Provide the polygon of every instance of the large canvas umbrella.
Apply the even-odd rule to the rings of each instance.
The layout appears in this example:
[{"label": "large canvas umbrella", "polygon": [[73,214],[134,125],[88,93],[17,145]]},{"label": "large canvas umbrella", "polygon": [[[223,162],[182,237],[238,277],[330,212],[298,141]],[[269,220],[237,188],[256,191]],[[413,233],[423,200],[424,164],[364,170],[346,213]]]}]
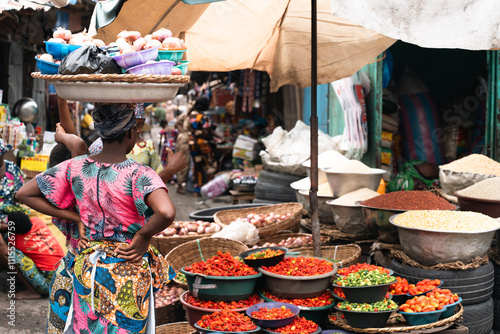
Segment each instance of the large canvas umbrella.
[{"label": "large canvas umbrella", "polygon": [[[268,72],[271,79],[271,91],[277,91],[279,87],[288,84],[304,87],[312,86],[312,96],[316,97],[316,85],[327,83],[352,75],[393,44],[395,40],[352,23],[348,20],[333,17],[329,0],[273,0],[229,0],[203,5],[202,9],[194,13],[190,10],[193,6],[186,7],[184,12],[179,11],[174,15],[172,10],[167,16],[161,15],[161,21],[138,19],[136,7],[124,5],[114,23],[98,31],[98,37],[107,42],[113,41],[120,29],[137,30],[146,35],[161,27],[169,28],[177,36],[184,38],[188,49],[187,58],[190,62],[190,69],[196,71],[229,71],[243,69],[254,69]],[[319,257],[320,251],[317,193],[318,180],[317,169],[317,140],[318,122],[316,114],[316,99],[312,98],[311,111],[311,181],[310,200],[311,204],[314,247],[314,254]],[[141,12],[147,12],[146,6],[149,4],[151,12],[157,10],[166,13],[161,2],[150,0],[143,0]],[[133,19],[121,20],[123,13],[134,10]],[[183,25],[177,21],[189,16],[189,21]],[[128,0],[135,3],[140,0]]]}]

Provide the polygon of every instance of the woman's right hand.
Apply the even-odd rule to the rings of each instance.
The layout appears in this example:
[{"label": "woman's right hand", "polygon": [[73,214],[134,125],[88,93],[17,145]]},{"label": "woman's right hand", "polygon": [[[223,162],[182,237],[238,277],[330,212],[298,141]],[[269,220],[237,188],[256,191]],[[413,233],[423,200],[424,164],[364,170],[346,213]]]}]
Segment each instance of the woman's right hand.
[{"label": "woman's right hand", "polygon": [[86,236],[86,228],[83,222],[80,221],[78,224],[79,240],[78,245],[77,247],[79,252],[84,249],[90,246],[90,241]]},{"label": "woman's right hand", "polygon": [[138,231],[134,236],[130,244],[126,247],[117,247],[115,252],[119,255],[117,257],[136,264],[141,264],[142,258],[146,253],[149,247],[151,239],[141,235]]}]

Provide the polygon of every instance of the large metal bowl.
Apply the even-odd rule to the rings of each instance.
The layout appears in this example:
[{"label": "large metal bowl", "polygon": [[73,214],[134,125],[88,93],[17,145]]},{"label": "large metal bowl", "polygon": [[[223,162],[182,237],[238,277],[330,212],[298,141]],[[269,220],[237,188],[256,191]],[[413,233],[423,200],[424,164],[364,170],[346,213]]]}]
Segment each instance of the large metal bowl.
[{"label": "large metal bowl", "polygon": [[362,209],[362,207],[358,205],[353,206],[341,205],[333,203],[333,201],[327,201],[326,203],[330,206],[335,224],[340,231],[347,234],[358,235],[369,235],[370,231],[365,221]]},{"label": "large metal bowl", "polygon": [[399,214],[389,217],[390,224],[397,228],[400,242],[404,252],[413,259],[426,266],[432,266],[441,263],[446,263],[458,261],[465,263],[470,263],[473,258],[485,256],[489,250],[494,236],[497,229],[482,231],[462,232],[446,231],[446,232],[434,230],[424,229],[402,226],[395,224],[394,220]]},{"label": "large metal bowl", "polygon": [[[317,195],[318,203],[318,214],[319,222],[325,224],[333,224],[335,223],[332,212],[327,202],[336,199],[332,196],[323,196]],[[308,203],[310,202],[309,190],[299,190],[298,193],[303,196],[305,201]],[[308,207],[310,210],[309,204]]]},{"label": "large metal bowl", "polygon": [[374,168],[372,168],[370,173],[339,173],[327,168],[321,169],[326,173],[327,179],[334,196],[339,197],[356,190],[363,188],[368,188],[375,191],[379,188],[382,177],[386,172],[385,170]]},{"label": "large metal bowl", "polygon": [[496,200],[491,200],[474,198],[460,195],[458,192],[455,192],[455,196],[457,197],[460,208],[463,211],[471,211],[481,213],[489,216],[495,219],[500,217],[500,201]]},{"label": "large metal bowl", "polygon": [[406,210],[396,210],[382,209],[363,205],[359,204],[362,210],[364,221],[370,232],[380,241],[388,243],[395,244],[399,243],[398,228],[389,222],[389,218],[394,215],[406,212]]}]

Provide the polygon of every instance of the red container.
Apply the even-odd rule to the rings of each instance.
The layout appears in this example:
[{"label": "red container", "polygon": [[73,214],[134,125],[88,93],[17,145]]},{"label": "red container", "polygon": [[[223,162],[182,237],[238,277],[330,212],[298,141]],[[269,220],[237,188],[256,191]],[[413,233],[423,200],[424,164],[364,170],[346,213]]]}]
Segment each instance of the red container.
[{"label": "red container", "polygon": [[[185,295],[190,291],[186,291],[181,295],[180,300],[186,311],[186,316],[188,321],[190,325],[194,327],[194,324],[201,319],[203,315],[210,314],[221,310],[217,309],[211,309],[195,306],[190,304],[185,301]],[[244,313],[250,307],[235,309],[231,309],[237,312]],[[260,298],[259,303],[264,302],[264,299]]]}]

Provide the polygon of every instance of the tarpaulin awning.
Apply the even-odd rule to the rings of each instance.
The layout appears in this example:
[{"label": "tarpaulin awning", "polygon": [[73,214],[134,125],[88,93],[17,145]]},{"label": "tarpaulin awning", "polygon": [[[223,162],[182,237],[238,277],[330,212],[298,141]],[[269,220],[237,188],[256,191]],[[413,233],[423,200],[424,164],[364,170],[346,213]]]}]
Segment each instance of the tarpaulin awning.
[{"label": "tarpaulin awning", "polygon": [[348,19],[362,26],[392,38],[424,47],[433,48],[456,48],[474,50],[484,50],[500,48],[500,2],[496,0],[416,0],[412,1],[390,0],[331,0],[333,16]]}]

